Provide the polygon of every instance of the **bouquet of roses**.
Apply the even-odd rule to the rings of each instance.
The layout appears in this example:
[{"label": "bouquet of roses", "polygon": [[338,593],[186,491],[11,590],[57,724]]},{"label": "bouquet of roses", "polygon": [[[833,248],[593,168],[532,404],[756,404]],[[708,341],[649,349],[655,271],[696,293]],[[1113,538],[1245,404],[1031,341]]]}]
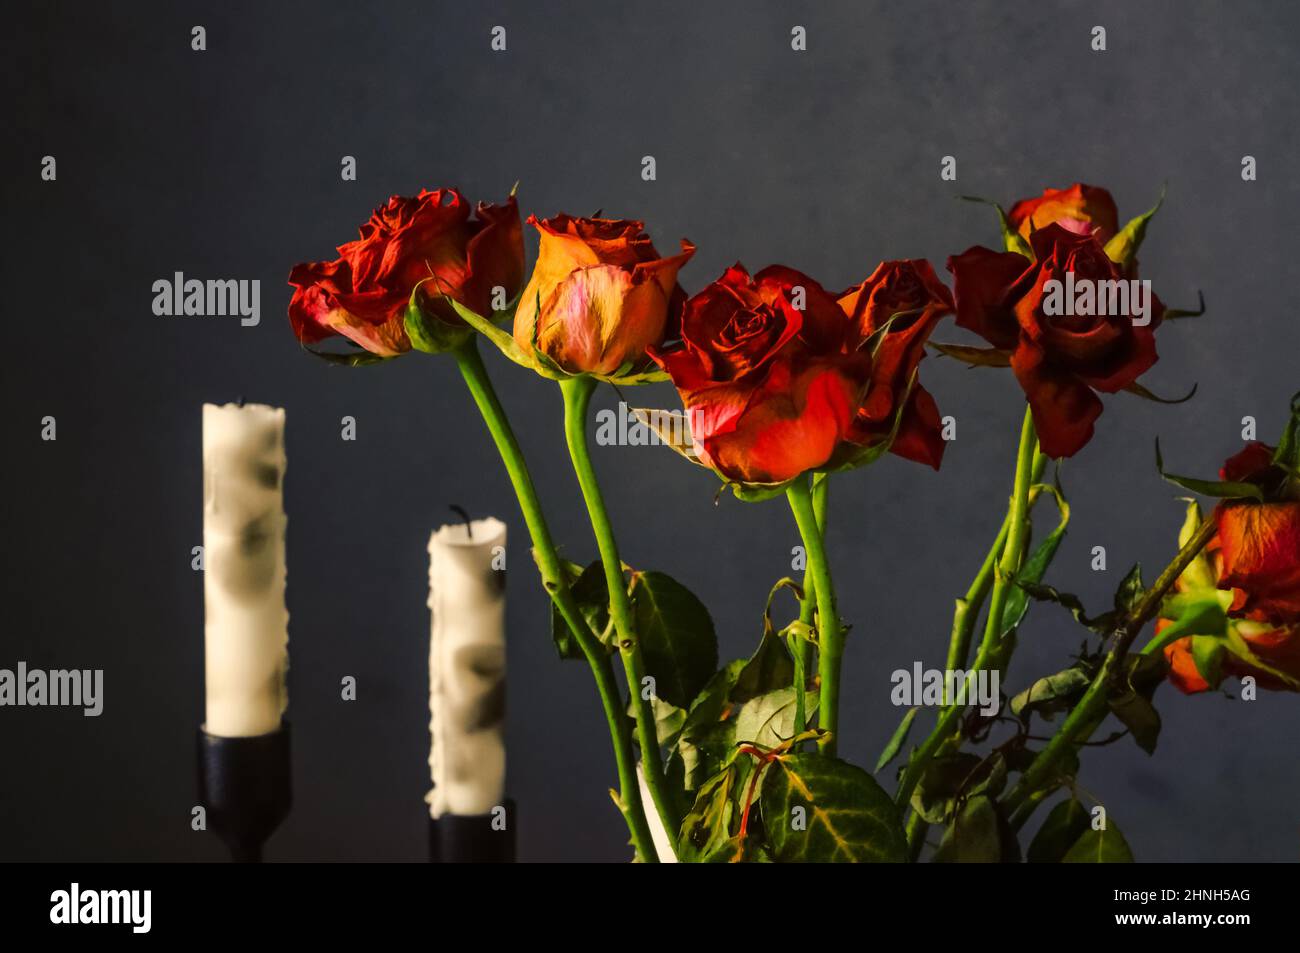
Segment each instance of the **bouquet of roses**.
[{"label": "bouquet of roses", "polygon": [[[538,257],[528,277],[517,198],[472,207],[454,188],[389,199],[333,260],[296,265],[289,319],[301,344],[328,361],[351,366],[382,363],[416,350],[453,357],[501,454],[529,531],[541,583],[553,604],[552,635],[559,654],[589,665],[608,725],[618,778],[615,798],[640,861],[908,861],[926,856],[943,861],[1119,861],[1132,859],[1120,830],[1076,784],[1084,747],[1129,737],[1150,752],[1162,727],[1153,694],[1166,678],[1184,692],[1207,692],[1236,677],[1242,692],[1300,689],[1300,394],[1275,447],[1254,441],[1225,463],[1217,481],[1187,478],[1160,473],[1190,492],[1219,500],[1209,518],[1191,501],[1175,555],[1149,586],[1134,566],[1106,610],[1096,613],[1044,582],[1071,515],[1059,479],[1046,480],[1047,462],[1077,455],[1090,441],[1106,395],[1122,391],[1158,401],[1138,380],[1157,360],[1155,333],[1166,322],[1203,312],[1168,309],[1138,274],[1137,254],[1158,206],[1122,225],[1106,190],[1079,184],[997,209],[1001,248],[975,247],[948,259],[951,292],[926,260],[885,261],[854,287],[835,293],[793,267],[733,267],[691,297],[676,280],[696,248],[661,255],[639,221],[572,217],[528,218],[541,237]],[[938,469],[945,449],[944,420],[917,373],[927,347],[971,366],[1011,369],[1027,397],[1005,516],[968,590],[957,600],[933,727],[914,741],[918,707],[909,708],[871,773],[837,757],[842,660],[847,636],[823,539],[831,477],[868,466],[887,452]],[[637,411],[653,435],[746,502],[786,498],[807,554],[804,576],[776,580],[765,605],[763,634],[751,656],[721,664],[708,610],[670,575],[624,564],[588,448],[589,405],[595,388],[672,380],[683,408]],[[561,559],[518,443],[478,352],[484,337],[515,363],[555,381],[562,395],[564,433],[600,557],[587,567]],[[1025,680],[1017,693],[972,705],[980,679],[1006,674],[1029,610],[1037,602],[1057,603],[1085,628],[1084,645],[1064,669]],[[930,338],[949,316],[988,346],[943,345]],[[1022,832],[1039,807],[1057,801],[1023,849]],[[788,622],[775,616],[783,589],[798,603]],[[893,795],[875,779],[897,761]],[[352,346],[343,352],[314,347],[339,335]]]}]

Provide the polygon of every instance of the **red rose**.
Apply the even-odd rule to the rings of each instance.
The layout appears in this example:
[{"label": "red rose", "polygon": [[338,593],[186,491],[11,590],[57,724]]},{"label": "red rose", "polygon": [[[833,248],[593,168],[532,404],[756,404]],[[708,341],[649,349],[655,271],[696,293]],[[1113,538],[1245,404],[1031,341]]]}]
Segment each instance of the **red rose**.
[{"label": "red rose", "polygon": [[414,286],[425,279],[434,278],[422,287],[421,311],[451,328],[467,328],[442,296],[448,295],[479,314],[490,314],[493,287],[503,287],[507,301],[516,295],[524,279],[522,231],[514,195],[501,206],[479,203],[472,217],[469,203],[454,189],[440,189],[413,197],[394,196],[361,227],[359,240],[339,246],[337,260],[294,265],[288,282],[296,287],[288,309],[293,330],[302,343],[315,343],[338,333],[366,350],[389,358],[412,348],[403,322]]},{"label": "red rose", "polygon": [[694,255],[694,245],[683,239],[681,254],[662,259],[639,221],[572,218],[563,214],[543,221],[530,216],[541,237],[537,263],[515,313],[514,338],[526,356],[535,348],[567,373],[609,376],[646,365],[646,348],[659,344],[674,331],[684,296],[677,284],[677,272]]},{"label": "red rose", "polygon": [[1222,561],[1218,588],[1233,590],[1234,598],[1229,611],[1248,619],[1274,623],[1300,623],[1300,503],[1285,470],[1273,464],[1274,448],[1254,441],[1224,464],[1220,477],[1226,481],[1255,483],[1265,491],[1265,502],[1238,500],[1220,502],[1213,513],[1218,527],[1217,541]]},{"label": "red rose", "polygon": [[687,302],[681,321],[680,342],[668,350],[651,349],[650,355],[670,374],[688,413],[694,450],[699,459],[730,481],[753,484],[777,484],[826,464],[843,441],[849,438],[870,376],[871,355],[857,350],[846,315],[819,283],[792,269],[774,265],[751,276],[738,264]]},{"label": "red rose", "polygon": [[[1014,252],[998,252],[978,246],[948,260],[948,269],[954,274],[957,324],[981,335],[996,348],[1007,352],[1015,375],[1028,396],[1043,453],[1053,457],[1071,457],[1088,442],[1103,405],[1094,392],[1114,393],[1127,387],[1158,360],[1153,335],[1165,309],[1154,294],[1128,295],[1127,308],[1117,294],[1119,286],[1098,283],[1136,280],[1135,268],[1123,269],[1108,257],[1097,235],[1073,232],[1056,223],[1033,232],[1030,241],[1034,261]],[[1068,292],[1069,284],[1094,291],[1092,305],[1078,308]],[[1145,309],[1145,324],[1136,323],[1139,301]],[[1085,313],[1056,313],[1064,308]]]},{"label": "red rose", "polygon": [[[866,445],[887,436],[892,428],[898,399],[905,391],[925,351],[925,344],[939,319],[953,311],[953,297],[938,278],[928,260],[905,260],[882,262],[867,280],[841,294],[838,302],[852,322],[853,347],[865,341],[895,317],[876,348],[870,384],[856,418],[852,440]],[[914,385],[890,451],[938,470],[945,447],[938,408],[930,393],[918,383]]]},{"label": "red rose", "polygon": [[1010,224],[1027,241],[1033,232],[1052,224],[1058,224],[1070,231],[1080,234],[1095,234],[1103,246],[1118,232],[1118,211],[1112,196],[1103,188],[1076,183],[1066,189],[1045,189],[1041,197],[1021,200],[1015,203],[1006,215]]}]

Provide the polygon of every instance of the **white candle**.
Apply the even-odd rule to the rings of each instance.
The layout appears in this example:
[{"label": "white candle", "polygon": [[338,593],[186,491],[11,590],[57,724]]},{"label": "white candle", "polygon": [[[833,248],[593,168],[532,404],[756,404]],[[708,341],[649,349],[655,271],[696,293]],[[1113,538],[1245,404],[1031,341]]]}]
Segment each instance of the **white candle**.
[{"label": "white candle", "polygon": [[285,676],[287,668],[288,615],[285,603],[285,518],[282,486],[286,463],[284,447],[285,410],[261,405],[203,405],[205,655],[206,719],[204,727],[209,734],[225,737],[255,736],[277,730],[287,703]]},{"label": "white candle", "polygon": [[431,816],[487,814],[503,803],[505,768],[504,720],[505,698],[505,588],[504,557],[507,526],[494,518],[472,521],[472,532],[463,524],[440,527],[429,539],[429,599],[432,621],[429,658],[431,747],[429,761],[433,788],[427,797]]}]

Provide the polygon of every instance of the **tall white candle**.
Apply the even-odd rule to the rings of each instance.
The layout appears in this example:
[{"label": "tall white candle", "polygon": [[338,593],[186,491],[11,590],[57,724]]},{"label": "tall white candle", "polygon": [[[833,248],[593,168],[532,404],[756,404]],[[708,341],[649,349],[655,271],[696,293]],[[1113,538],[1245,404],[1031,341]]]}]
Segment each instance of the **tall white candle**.
[{"label": "tall white candle", "polygon": [[285,410],[261,405],[203,404],[204,548],[206,732],[223,737],[255,736],[277,730],[287,703],[285,676],[287,668],[288,615],[285,603],[285,518],[282,486],[286,463],[284,444]]},{"label": "tall white candle", "polygon": [[430,538],[429,599],[432,621],[429,658],[431,747],[429,761],[433,788],[427,797],[431,816],[487,814],[503,802],[505,769],[505,586],[504,557],[507,526],[494,518],[473,521],[471,533],[464,524],[442,526]]}]

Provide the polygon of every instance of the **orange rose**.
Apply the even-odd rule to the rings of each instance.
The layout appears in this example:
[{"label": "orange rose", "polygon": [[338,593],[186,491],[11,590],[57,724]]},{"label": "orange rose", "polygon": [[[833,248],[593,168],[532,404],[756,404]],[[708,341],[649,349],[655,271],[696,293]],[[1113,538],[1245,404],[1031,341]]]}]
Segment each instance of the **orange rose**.
[{"label": "orange rose", "polygon": [[1008,222],[1027,240],[1033,231],[1040,230],[1051,224],[1058,224],[1070,231],[1085,235],[1095,234],[1103,246],[1118,232],[1118,211],[1112,196],[1103,188],[1076,183],[1066,189],[1045,189],[1041,197],[1017,201],[1007,214]]},{"label": "orange rose", "polygon": [[1227,461],[1221,471],[1223,481],[1256,483],[1264,489],[1266,502],[1222,501],[1215,510],[1222,565],[1218,588],[1233,590],[1232,612],[1246,618],[1271,623],[1300,623],[1300,499],[1289,498],[1291,481],[1285,471],[1272,463],[1274,448],[1255,441]]},{"label": "orange rose", "polygon": [[[1227,633],[1205,633],[1211,636],[1238,635],[1250,651],[1247,657],[1231,650],[1222,652],[1221,675],[1253,676],[1261,688],[1295,690],[1300,683],[1300,500],[1291,498],[1293,477],[1273,460],[1274,448],[1254,441],[1227,461],[1220,472],[1221,480],[1260,486],[1265,501],[1223,500],[1214,511],[1217,533],[1176,584],[1177,592],[1210,595],[1216,590],[1232,590],[1232,600],[1228,606]],[[1182,692],[1195,693],[1218,687],[1209,683],[1193,657],[1192,636],[1165,647],[1165,656],[1170,665],[1170,679]],[[1200,517],[1190,515],[1181,542],[1185,543]],[[1163,619],[1157,622],[1157,634],[1171,623]]]},{"label": "orange rose", "polygon": [[528,218],[541,235],[537,264],[516,308],[513,338],[526,355],[538,351],[566,373],[610,376],[647,365],[646,348],[661,344],[675,326],[685,296],[677,285],[677,273],[696,251],[694,245],[683,239],[681,254],[662,259],[639,221],[588,219],[560,215],[550,219]]}]

